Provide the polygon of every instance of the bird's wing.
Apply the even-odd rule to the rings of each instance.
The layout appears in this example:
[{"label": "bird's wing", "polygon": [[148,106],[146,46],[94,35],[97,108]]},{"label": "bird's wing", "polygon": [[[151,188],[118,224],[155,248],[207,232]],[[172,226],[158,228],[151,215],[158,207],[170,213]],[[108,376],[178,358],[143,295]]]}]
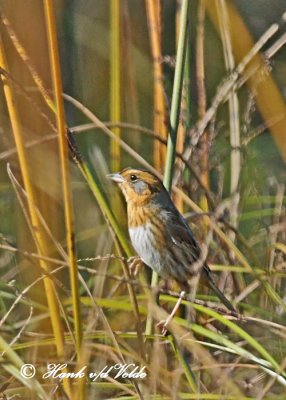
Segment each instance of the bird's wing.
[{"label": "bird's wing", "polygon": [[191,230],[187,223],[177,210],[176,214],[175,212],[170,213],[170,218],[167,219],[167,223],[168,239],[170,245],[175,249],[180,249],[184,254],[191,264],[198,260],[201,254],[201,251],[199,246],[195,239]]},{"label": "bird's wing", "polygon": [[[174,253],[181,254],[182,260],[188,271],[192,274],[199,272],[202,272],[202,277],[205,282],[216,294],[225,306],[231,311],[236,313],[235,308],[216,285],[211,275],[211,272],[206,262],[202,260],[200,263],[201,250],[193,235],[193,234],[187,223],[178,211],[174,212],[174,209],[167,221],[167,230],[169,246],[171,246]],[[185,261],[188,261],[187,266]],[[195,264],[197,264],[195,268]]]}]

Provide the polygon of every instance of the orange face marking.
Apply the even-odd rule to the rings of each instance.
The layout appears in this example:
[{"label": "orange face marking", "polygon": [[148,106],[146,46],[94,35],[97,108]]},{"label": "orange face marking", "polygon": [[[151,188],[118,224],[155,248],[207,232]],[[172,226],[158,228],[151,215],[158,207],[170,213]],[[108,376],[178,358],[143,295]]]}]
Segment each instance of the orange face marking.
[{"label": "orange face marking", "polygon": [[162,190],[163,186],[162,181],[153,174],[149,172],[136,169],[127,168],[120,172],[120,174],[123,180],[119,185],[126,199],[127,203],[131,203],[135,206],[146,206],[150,201],[154,195]]}]

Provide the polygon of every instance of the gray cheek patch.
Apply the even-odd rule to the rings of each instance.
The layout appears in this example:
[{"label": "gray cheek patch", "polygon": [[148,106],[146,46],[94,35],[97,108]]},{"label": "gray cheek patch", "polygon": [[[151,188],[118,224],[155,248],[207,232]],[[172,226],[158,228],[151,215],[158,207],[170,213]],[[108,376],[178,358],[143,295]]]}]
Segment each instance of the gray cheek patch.
[{"label": "gray cheek patch", "polygon": [[141,181],[138,181],[133,184],[134,186],[134,190],[137,192],[135,193],[142,194],[148,187],[148,186],[145,182]]}]

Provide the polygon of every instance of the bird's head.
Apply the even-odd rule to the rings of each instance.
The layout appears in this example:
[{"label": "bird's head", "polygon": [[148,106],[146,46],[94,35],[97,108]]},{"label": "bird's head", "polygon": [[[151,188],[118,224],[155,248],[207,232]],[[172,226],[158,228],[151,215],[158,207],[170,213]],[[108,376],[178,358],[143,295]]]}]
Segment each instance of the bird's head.
[{"label": "bird's head", "polygon": [[168,196],[168,194],[162,183],[158,177],[152,173],[144,170],[135,169],[131,168],[127,168],[121,171],[122,172],[107,175],[107,177],[118,183],[121,190],[127,202],[128,203],[132,203],[134,205],[138,205],[142,206],[147,204],[156,198],[166,195]]}]

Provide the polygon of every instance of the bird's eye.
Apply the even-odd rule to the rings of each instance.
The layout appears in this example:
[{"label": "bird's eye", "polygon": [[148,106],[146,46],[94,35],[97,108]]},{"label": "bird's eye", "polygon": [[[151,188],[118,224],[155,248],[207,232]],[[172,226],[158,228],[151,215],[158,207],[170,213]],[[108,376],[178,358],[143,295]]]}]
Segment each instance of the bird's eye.
[{"label": "bird's eye", "polygon": [[131,181],[134,182],[137,180],[137,176],[135,175],[131,175],[130,178]]}]

